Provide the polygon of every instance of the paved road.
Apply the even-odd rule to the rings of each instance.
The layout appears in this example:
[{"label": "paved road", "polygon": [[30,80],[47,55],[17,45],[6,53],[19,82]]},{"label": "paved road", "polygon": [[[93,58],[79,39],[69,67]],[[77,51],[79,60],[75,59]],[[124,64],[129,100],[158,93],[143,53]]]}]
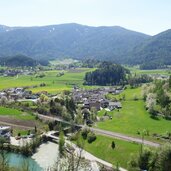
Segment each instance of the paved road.
[{"label": "paved road", "polygon": [[[142,142],[142,139],[133,137],[123,134],[115,132],[108,131],[96,128],[89,127],[87,127],[91,130],[101,135],[107,136],[110,137],[119,139],[131,142],[142,143],[145,145],[156,147],[158,147],[161,145],[159,144],[151,141],[143,140]],[[47,116],[38,114],[38,115],[41,119],[52,120],[62,122],[67,124],[71,124],[70,122],[66,121],[64,121],[64,120],[57,117],[51,116]],[[75,126],[79,126],[83,128],[87,126],[83,125],[76,125],[75,123]]]},{"label": "paved road", "polygon": [[109,131],[103,130],[96,128],[90,128],[91,130],[99,134],[115,138],[121,139],[127,141],[139,143],[141,144],[142,143],[146,145],[152,146],[154,147],[158,147],[161,145],[157,143],[151,141],[143,140],[142,139],[129,136],[119,133]]}]

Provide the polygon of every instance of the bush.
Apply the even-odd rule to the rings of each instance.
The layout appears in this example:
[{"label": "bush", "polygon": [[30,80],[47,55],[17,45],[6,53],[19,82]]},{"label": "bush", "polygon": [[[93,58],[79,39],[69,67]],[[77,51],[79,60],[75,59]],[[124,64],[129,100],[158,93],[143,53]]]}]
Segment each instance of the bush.
[{"label": "bush", "polygon": [[75,134],[72,134],[71,138],[70,136],[70,141],[74,141],[78,140],[78,133],[73,133]]},{"label": "bush", "polygon": [[86,129],[83,129],[81,133],[82,136],[84,140],[87,139],[88,133],[89,135],[90,130]]},{"label": "bush", "polygon": [[87,139],[88,143],[91,143],[96,140],[96,136],[93,132],[89,132],[87,136]]},{"label": "bush", "polygon": [[111,145],[112,149],[116,148],[114,147],[116,146],[114,141],[113,140]]}]

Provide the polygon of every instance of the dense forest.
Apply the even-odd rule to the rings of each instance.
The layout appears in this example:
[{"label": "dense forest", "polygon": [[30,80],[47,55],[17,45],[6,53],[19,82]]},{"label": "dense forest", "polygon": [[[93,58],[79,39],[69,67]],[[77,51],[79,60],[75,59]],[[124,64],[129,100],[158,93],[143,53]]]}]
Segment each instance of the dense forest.
[{"label": "dense forest", "polygon": [[24,55],[17,55],[15,56],[0,58],[0,65],[4,66],[15,67],[25,67],[23,66],[31,67],[35,66],[39,64],[44,65],[48,65],[49,62],[45,60],[35,60],[31,58]]},{"label": "dense forest", "polygon": [[129,57],[127,62],[131,64],[140,64],[142,69],[151,69],[162,68],[166,66],[167,65],[171,65],[171,48],[170,50],[171,44],[171,31],[170,29],[168,30],[163,32],[149,38],[143,42],[139,45],[136,46],[128,55]]},{"label": "dense forest", "polygon": [[126,81],[126,73],[129,73],[129,71],[120,65],[116,64],[114,64],[107,62],[102,62],[99,67],[99,68],[94,71],[90,72],[87,72],[85,76],[85,80],[84,84],[87,85],[100,85],[104,86],[109,85],[115,85],[124,84]]},{"label": "dense forest", "polygon": [[0,26],[0,58],[4,57],[9,56],[20,54],[24,54],[31,57],[35,59],[52,59],[68,57],[81,60],[88,59],[105,60],[110,61],[121,64],[140,65],[141,69],[151,69],[162,68],[167,65],[171,65],[171,49],[170,51],[171,43],[171,30],[165,31],[154,36],[145,35],[145,34],[129,30],[118,26],[106,27],[105,26],[99,27],[94,27],[86,26],[72,23],[70,24],[66,24],[56,25],[37,27],[14,27]]},{"label": "dense forest", "polygon": [[59,58],[68,57],[76,59],[86,59],[84,58],[93,59],[111,60],[117,62],[125,61],[125,56],[127,59],[127,54],[132,48],[141,43],[145,40],[150,37],[150,36],[123,28],[118,26],[114,26],[108,27],[104,26],[100,27],[93,27],[73,23],[69,24],[64,24],[47,26],[37,27],[5,27],[7,26],[0,27],[0,57],[9,56],[19,54],[25,54],[26,56],[30,56],[36,59],[54,59]]}]

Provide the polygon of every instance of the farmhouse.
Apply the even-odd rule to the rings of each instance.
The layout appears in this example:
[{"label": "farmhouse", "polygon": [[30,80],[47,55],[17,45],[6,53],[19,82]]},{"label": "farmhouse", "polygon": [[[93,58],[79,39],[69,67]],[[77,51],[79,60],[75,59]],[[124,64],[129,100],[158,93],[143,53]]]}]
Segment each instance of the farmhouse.
[{"label": "farmhouse", "polygon": [[90,109],[95,108],[96,108],[97,111],[101,109],[100,108],[101,106],[99,101],[85,101],[83,105],[83,108],[86,108],[90,110]]},{"label": "farmhouse", "polygon": [[105,99],[103,99],[99,102],[101,103],[101,107],[103,108],[107,108],[109,105],[109,100]]},{"label": "farmhouse", "polygon": [[123,107],[122,106],[120,102],[109,102],[108,110],[109,109],[111,111],[115,109],[119,109]]},{"label": "farmhouse", "polygon": [[0,137],[6,138],[9,139],[11,135],[11,127],[5,126],[0,126]]}]

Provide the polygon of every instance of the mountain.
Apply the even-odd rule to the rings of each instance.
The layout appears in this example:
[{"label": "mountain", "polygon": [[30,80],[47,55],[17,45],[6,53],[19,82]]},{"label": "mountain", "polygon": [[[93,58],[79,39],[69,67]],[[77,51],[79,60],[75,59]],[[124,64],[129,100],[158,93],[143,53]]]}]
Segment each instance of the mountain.
[{"label": "mountain", "polygon": [[128,57],[127,63],[134,64],[141,64],[143,69],[151,69],[163,67],[165,65],[171,65],[171,29],[166,31],[165,31],[156,35],[151,37],[140,44],[132,49],[132,51],[128,54],[129,58]]},{"label": "mountain", "polygon": [[0,57],[13,56],[19,54],[29,56],[35,59],[48,59],[66,57],[70,57],[78,59],[83,59],[87,58],[100,59],[111,60],[117,62],[122,63],[128,58],[127,55],[131,53],[133,48],[147,40],[150,36],[140,33],[133,31],[128,30],[118,26],[110,27],[104,27],[106,26],[98,27],[94,27],[86,26],[72,23],[70,24],[66,24],[56,25],[37,27],[14,27],[0,26]]}]

